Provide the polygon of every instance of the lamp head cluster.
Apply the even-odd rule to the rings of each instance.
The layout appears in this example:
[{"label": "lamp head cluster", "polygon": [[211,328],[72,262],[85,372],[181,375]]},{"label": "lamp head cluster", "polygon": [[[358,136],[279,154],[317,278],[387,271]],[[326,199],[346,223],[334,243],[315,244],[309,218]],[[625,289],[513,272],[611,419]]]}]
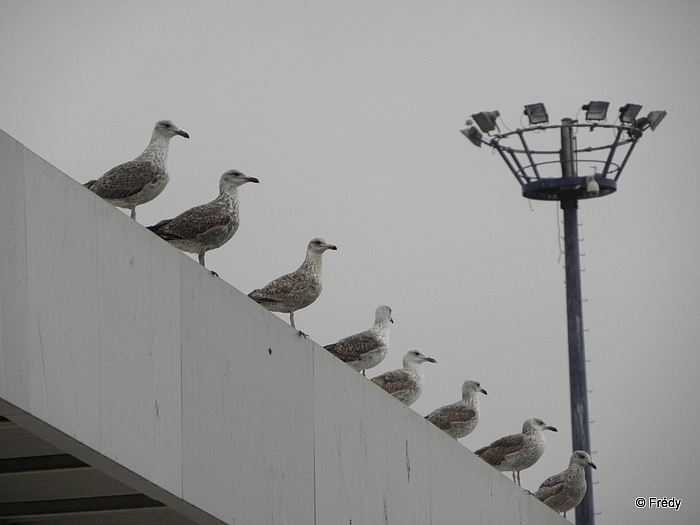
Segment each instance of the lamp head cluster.
[{"label": "lamp head cluster", "polygon": [[[655,130],[666,115],[666,110],[653,110],[646,117],[637,118],[643,106],[638,104],[628,103],[621,107],[614,123],[607,123],[607,116],[610,103],[606,101],[592,101],[579,107],[585,112],[585,123],[569,118],[562,119],[561,124],[549,124],[549,115],[543,102],[524,105],[524,115],[528,118],[529,126],[501,133],[497,120],[502,117],[499,111],[488,111],[472,114],[465,129],[460,131],[477,147],[485,144],[497,150],[522,187],[523,195],[528,198],[542,200],[557,200],[587,198],[607,195],[616,191],[616,184],[638,140],[646,129]],[[542,148],[536,144],[552,137],[543,132],[557,129],[561,134],[561,146],[556,148],[546,144]],[[578,176],[579,165],[585,164],[594,169],[594,175]],[[582,128],[591,131],[608,129],[608,133],[578,133]],[[557,171],[554,176],[546,174],[553,169]],[[614,132],[614,139],[611,143],[610,131]]]},{"label": "lamp head cluster", "polygon": [[[642,108],[640,104],[627,103],[619,109],[618,117],[620,124],[643,131],[647,129],[655,130],[666,115],[666,111],[660,110],[651,111],[646,117],[636,118]],[[500,112],[496,110],[477,113],[471,115],[473,120],[466,121],[469,127],[461,131],[471,142],[480,147],[483,141],[483,133],[491,134],[494,130],[501,133],[496,120],[500,117]],[[545,106],[542,102],[524,105],[524,115],[528,117],[530,127],[539,126],[545,126],[549,124],[549,117]],[[606,101],[592,101],[580,107],[586,112],[585,118],[586,122],[606,122],[607,114],[610,103]],[[474,126],[474,121],[478,127]]]}]

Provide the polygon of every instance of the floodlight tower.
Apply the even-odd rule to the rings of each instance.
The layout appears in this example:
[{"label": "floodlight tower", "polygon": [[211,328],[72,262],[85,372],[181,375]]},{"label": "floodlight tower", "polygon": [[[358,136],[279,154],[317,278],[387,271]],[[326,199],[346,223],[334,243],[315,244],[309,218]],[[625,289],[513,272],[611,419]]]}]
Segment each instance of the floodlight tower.
[{"label": "floodlight tower", "polygon": [[[580,108],[586,112],[585,123],[566,117],[557,125],[549,125],[549,117],[543,103],[525,105],[525,113],[530,126],[501,133],[497,123],[500,113],[495,111],[477,113],[472,115],[478,129],[470,119],[462,133],[476,146],[488,145],[497,150],[520,184],[523,196],[529,199],[559,201],[564,216],[564,235],[571,415],[573,450],[591,451],[587,395],[581,291],[578,222],[578,200],[605,196],[617,191],[617,182],[636,144],[646,129],[654,130],[666,115],[666,111],[652,111],[646,117],[636,118],[642,106],[635,104],[627,104],[619,109],[619,119],[613,124],[605,123],[609,102],[593,101]],[[590,469],[585,469],[588,488],[586,496],[576,509],[576,525],[593,525],[594,519],[591,474]],[[548,130],[559,130],[560,149],[531,147],[530,142],[546,140]],[[594,171],[589,175],[579,175],[580,164],[588,164]],[[579,145],[579,131],[588,130],[580,140],[588,145]],[[552,168],[562,173],[557,176],[547,176]],[[605,136],[596,143],[594,137]]]}]

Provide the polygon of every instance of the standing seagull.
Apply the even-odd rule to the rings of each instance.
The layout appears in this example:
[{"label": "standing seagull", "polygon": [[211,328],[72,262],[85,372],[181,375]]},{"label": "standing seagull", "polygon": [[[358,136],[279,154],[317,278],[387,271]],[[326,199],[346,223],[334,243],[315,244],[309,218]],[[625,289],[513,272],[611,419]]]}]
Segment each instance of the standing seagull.
[{"label": "standing seagull", "polygon": [[472,380],[466,380],[462,386],[462,399],[455,403],[441,407],[428,414],[425,418],[452,437],[456,439],[469,435],[476,427],[478,423],[480,410],[480,402],[477,394],[480,393],[487,395],[487,391],[483,389],[478,381]]},{"label": "standing seagull", "polygon": [[520,477],[520,471],[528,468],[535,464],[543,454],[546,446],[546,439],[542,430],[558,431],[555,427],[547,425],[542,419],[532,417],[526,420],[523,425],[521,433],[507,436],[499,439],[487,446],[475,451],[475,454],[500,471],[512,471],[513,479],[515,483],[517,473],[517,484],[521,486]]},{"label": "standing seagull", "polygon": [[312,304],[320,295],[322,290],[322,254],[327,250],[337,250],[337,246],[329,244],[322,238],[314,238],[308,244],[305,259],[299,268],[295,271],[277,278],[260,289],[256,289],[249,293],[249,297],[263,306],[270,311],[275,312],[290,313],[290,325],[295,329],[294,312]]},{"label": "standing seagull", "polygon": [[206,252],[220,247],[231,239],[239,227],[239,206],[238,187],[248,182],[259,183],[257,178],[247,176],[236,170],[228,170],[221,176],[219,184],[219,196],[209,203],[191,208],[174,218],[164,220],[147,228],[182,251],[198,254],[199,263],[204,266]]},{"label": "standing seagull", "polygon": [[403,359],[403,368],[385,373],[371,379],[376,384],[408,406],[414,403],[421,395],[424,384],[425,376],[420,364],[424,362],[438,363],[433,357],[427,357],[417,349],[407,351]]},{"label": "standing seagull", "polygon": [[392,314],[390,307],[383,305],[376,308],[374,324],[369,330],[346,337],[335,343],[324,346],[324,348],[356,370],[361,371],[365,375],[365,370],[376,366],[384,360],[388,351],[388,344],[390,324],[393,323]]},{"label": "standing seagull", "polygon": [[136,215],[135,210],[136,206],[150,201],[159,195],[168,183],[167,158],[170,140],[175,134],[189,139],[188,133],[180,129],[171,120],[161,120],[155,125],[150,142],[144,151],[133,160],[116,166],[97,179],[86,182],[84,186],[113,205],[118,207],[130,209],[132,220]]},{"label": "standing seagull", "polygon": [[590,456],[586,451],[578,450],[571,455],[568,469],[545,480],[533,495],[557,512],[563,512],[565,518],[567,511],[577,506],[582,500],[586,494],[587,486],[585,475],[585,467],[588,466],[597,469]]}]

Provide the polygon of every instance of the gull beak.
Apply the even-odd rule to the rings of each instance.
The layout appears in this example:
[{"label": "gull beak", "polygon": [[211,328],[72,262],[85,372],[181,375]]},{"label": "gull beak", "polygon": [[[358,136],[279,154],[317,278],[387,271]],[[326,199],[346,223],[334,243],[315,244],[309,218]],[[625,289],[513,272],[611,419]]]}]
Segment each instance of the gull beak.
[{"label": "gull beak", "polygon": [[394,322],[393,318],[390,318],[390,321],[393,325],[394,323]]},{"label": "gull beak", "polygon": [[247,180],[250,182],[255,183],[259,183],[259,180],[257,178],[249,176],[247,176]]},{"label": "gull beak", "polygon": [[549,426],[545,427],[545,430],[549,430],[554,432],[558,432],[557,428],[552,426]]},{"label": "gull beak", "polygon": [[179,130],[175,133],[185,138],[189,139],[190,137],[188,133],[183,130]]},{"label": "gull beak", "polygon": [[430,357],[426,357],[426,361],[429,362],[433,363],[437,363],[437,362],[434,358]]},{"label": "gull beak", "polygon": [[337,246],[329,244],[328,245],[328,249],[335,250],[337,250]]},{"label": "gull beak", "polygon": [[592,468],[597,470],[597,466],[592,462],[590,462],[588,463],[591,468],[592,466]]},{"label": "gull beak", "polygon": [[480,392],[483,393],[484,395],[488,395],[486,390],[482,388],[481,387]]}]

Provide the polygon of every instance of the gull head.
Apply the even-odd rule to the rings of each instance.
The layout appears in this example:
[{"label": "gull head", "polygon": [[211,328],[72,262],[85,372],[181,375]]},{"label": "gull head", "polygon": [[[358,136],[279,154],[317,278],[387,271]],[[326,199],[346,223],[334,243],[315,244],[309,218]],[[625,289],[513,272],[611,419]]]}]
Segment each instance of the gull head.
[{"label": "gull head", "polygon": [[588,466],[592,467],[593,469],[597,469],[597,466],[593,463],[591,458],[588,452],[580,450],[576,450],[572,455],[570,459],[570,464],[577,464],[583,466],[583,467]]},{"label": "gull head", "polygon": [[411,363],[420,364],[424,362],[437,363],[437,362],[434,358],[425,356],[423,353],[416,349],[408,351],[403,358],[404,364]]},{"label": "gull head", "polygon": [[391,308],[385,305],[382,305],[376,308],[375,315],[375,324],[383,324],[389,322],[394,323],[392,316]]},{"label": "gull head", "polygon": [[557,428],[548,425],[540,418],[533,417],[528,419],[524,422],[522,432],[526,433],[528,429],[532,429],[541,431],[545,430],[549,430],[554,432],[558,432]]},{"label": "gull head", "polygon": [[156,123],[153,133],[156,135],[167,138],[171,138],[176,135],[178,135],[189,139],[189,134],[186,132],[180,129],[170,120],[161,120]]},{"label": "gull head", "polygon": [[337,246],[327,243],[323,238],[313,238],[309,243],[307,247],[307,251],[320,254],[328,250],[337,250]]},{"label": "gull head", "polygon": [[220,189],[222,190],[228,187],[238,187],[248,182],[259,183],[259,181],[257,178],[248,176],[237,170],[232,169],[223,173],[220,179]]},{"label": "gull head", "polygon": [[481,393],[487,396],[487,391],[481,387],[481,385],[478,381],[474,380],[466,380],[462,386],[462,393],[463,397],[467,397],[471,393]]}]

